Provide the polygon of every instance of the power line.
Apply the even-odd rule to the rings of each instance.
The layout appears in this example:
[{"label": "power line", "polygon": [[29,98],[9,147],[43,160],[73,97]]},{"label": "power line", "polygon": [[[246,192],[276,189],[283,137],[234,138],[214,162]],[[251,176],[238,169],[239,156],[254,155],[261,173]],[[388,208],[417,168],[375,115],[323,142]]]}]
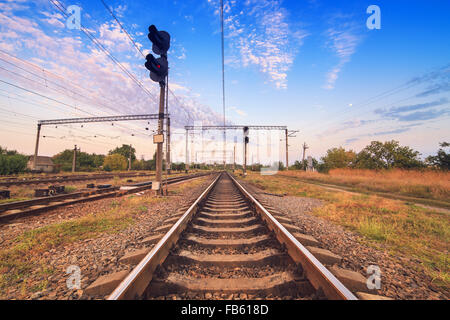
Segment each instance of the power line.
[{"label": "power line", "polygon": [[[153,102],[157,103],[157,99],[153,95],[130,71],[120,63],[110,51],[101,44],[98,39],[94,36],[82,25],[80,29],[92,42],[112,60],[122,71],[126,73],[127,76],[151,98]],[[54,0],[48,0],[67,18],[70,16],[66,12],[66,7],[58,1]]]},{"label": "power line", "polygon": [[106,9],[110,12],[111,16],[115,19],[121,29],[127,36],[134,46],[143,57],[145,58],[145,56],[141,50],[137,45],[130,35],[125,29],[122,25],[118,18],[115,16],[113,12],[110,8],[105,2],[106,1],[102,0],[101,1]]},{"label": "power line", "polygon": [[[223,0],[221,0],[221,7],[220,11],[221,23],[221,42],[222,64],[222,85],[223,107],[223,125],[225,128],[226,124],[226,116],[225,111],[226,113],[225,107],[226,109],[225,92],[225,70],[224,49],[224,5]],[[224,138],[223,145],[223,157],[224,165],[225,167],[226,161],[226,130],[224,130],[223,133],[223,140]]]},{"label": "power line", "polygon": [[[34,80],[19,74],[13,71],[7,69],[0,66],[0,69],[2,69],[17,76],[36,83],[40,85],[44,86],[43,84],[38,82],[39,81]],[[69,97],[69,98],[73,99],[73,97],[68,96],[65,92],[61,92],[61,91],[54,89],[56,88],[50,88],[64,95]],[[75,108],[83,112],[88,114],[93,115],[93,114],[83,110],[83,109],[73,106],[73,108]],[[89,100],[90,99],[85,96],[81,94],[77,93],[75,93],[82,97]],[[128,130],[137,130],[135,129],[125,128]],[[119,125],[118,126],[120,127],[124,127],[125,126]],[[45,86],[48,88],[50,87]],[[0,60],[2,60],[1,57]],[[40,77],[37,75],[36,75],[36,76]],[[66,90],[68,89],[66,88],[65,88]]]},{"label": "power line", "polygon": [[[120,21],[114,14],[112,11],[103,0],[101,0],[106,9],[108,10],[111,15],[116,21],[121,29],[127,36],[134,46],[143,57],[145,58],[145,56],[131,36],[123,26],[123,25]],[[190,120],[193,120],[188,109],[180,102],[178,98],[170,88],[168,88],[169,93],[170,92],[177,102],[179,107],[181,107],[186,113],[189,119],[188,120],[188,125]]]}]

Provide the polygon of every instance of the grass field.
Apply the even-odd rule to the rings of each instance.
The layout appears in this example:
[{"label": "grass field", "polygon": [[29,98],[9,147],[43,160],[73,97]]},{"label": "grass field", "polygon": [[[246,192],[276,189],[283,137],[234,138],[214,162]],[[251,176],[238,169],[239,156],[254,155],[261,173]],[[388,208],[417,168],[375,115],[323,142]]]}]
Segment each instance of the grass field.
[{"label": "grass field", "polygon": [[446,288],[450,287],[449,259],[448,254],[450,238],[450,219],[447,213],[439,213],[400,201],[383,198],[375,195],[356,195],[348,193],[328,190],[280,175],[272,176],[264,176],[254,173],[250,173],[246,180],[269,192],[277,194],[286,194],[294,196],[317,198],[325,201],[325,205],[314,210],[312,214],[341,225],[363,236],[370,245],[384,244],[394,254],[400,253],[420,260],[426,273],[432,277],[435,284]]},{"label": "grass field", "polygon": [[295,171],[289,171],[281,172],[278,174],[299,178],[308,181],[331,184],[341,186],[350,187],[357,191],[374,191],[426,199],[437,200],[450,203],[450,172],[432,171],[412,171],[396,169],[397,170],[382,171],[351,169],[335,169],[330,171],[328,175],[315,172]]}]

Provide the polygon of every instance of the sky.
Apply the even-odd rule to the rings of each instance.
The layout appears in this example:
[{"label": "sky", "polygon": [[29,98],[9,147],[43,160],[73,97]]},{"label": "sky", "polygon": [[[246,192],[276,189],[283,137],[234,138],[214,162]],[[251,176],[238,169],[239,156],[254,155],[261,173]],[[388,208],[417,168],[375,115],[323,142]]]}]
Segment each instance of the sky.
[{"label": "sky", "polygon": [[[289,164],[302,157],[302,143],[308,143],[307,154],[320,159],[328,149],[339,146],[359,151],[372,141],[396,140],[420,152],[423,157],[436,153],[440,142],[450,141],[450,1],[374,1],[349,0],[343,1],[308,0],[225,0],[224,20],[225,56],[226,120],[228,124],[285,126],[298,132],[289,141]],[[79,1],[35,0],[1,0],[0,8],[0,146],[30,154],[34,152],[37,120],[151,113],[157,113],[160,86],[148,78],[144,56],[151,52],[151,44],[147,37],[148,27],[153,24],[171,34],[169,86],[169,110],[172,121],[172,156],[176,162],[185,160],[184,125],[221,125],[223,120],[221,46],[219,0],[149,1],[102,0]],[[151,137],[157,125],[153,120],[136,122],[74,125],[43,127],[39,153],[49,156],[76,145],[86,152],[105,153],[121,144],[134,144],[138,157],[151,158],[155,149]],[[254,132],[250,133],[250,156],[254,161],[267,162],[269,150],[278,150],[276,157],[284,161],[285,135],[281,132]],[[220,158],[222,132],[193,133],[189,138],[190,157]],[[238,163],[242,158],[242,132],[228,132],[227,157],[231,161],[236,137]],[[81,8],[81,30],[68,28],[66,10],[71,4]],[[369,29],[367,21],[374,12],[367,10],[373,4],[380,9],[380,29]],[[138,47],[139,52],[111,14],[110,9]]]}]

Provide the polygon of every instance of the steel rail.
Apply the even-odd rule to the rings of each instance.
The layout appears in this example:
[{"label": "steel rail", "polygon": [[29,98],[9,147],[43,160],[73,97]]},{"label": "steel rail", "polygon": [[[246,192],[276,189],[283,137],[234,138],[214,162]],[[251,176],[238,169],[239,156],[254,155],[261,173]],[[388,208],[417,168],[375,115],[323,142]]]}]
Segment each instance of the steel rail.
[{"label": "steel rail", "polygon": [[158,265],[162,264],[169,254],[172,247],[178,240],[182,232],[183,232],[194,215],[198,210],[202,201],[205,200],[213,188],[219,180],[222,174],[218,174],[216,178],[196,200],[185,213],[155,246],[147,255],[118,286],[111,294],[108,298],[108,300],[131,300],[142,296],[153,277],[153,274]]},{"label": "steel rail", "polygon": [[[94,201],[109,197],[118,197],[140,192],[150,189],[152,186],[152,182],[147,182],[128,186],[134,188],[127,190],[119,190],[119,187],[113,187],[104,189],[80,192],[40,198],[29,200],[8,203],[0,205],[0,224],[16,219],[61,207],[72,205],[78,203]],[[213,173],[200,173],[198,174],[169,178],[168,183],[170,185],[192,179],[203,177]],[[8,213],[11,210],[22,210],[18,212]]]},{"label": "steel rail", "polygon": [[322,289],[326,297],[333,300],[359,300],[320,262],[281,224],[245,189],[231,174],[227,173],[238,188],[250,202],[266,223],[269,229],[273,231],[278,241],[286,246],[288,253],[295,262],[301,264],[306,276],[313,286],[318,290]]}]

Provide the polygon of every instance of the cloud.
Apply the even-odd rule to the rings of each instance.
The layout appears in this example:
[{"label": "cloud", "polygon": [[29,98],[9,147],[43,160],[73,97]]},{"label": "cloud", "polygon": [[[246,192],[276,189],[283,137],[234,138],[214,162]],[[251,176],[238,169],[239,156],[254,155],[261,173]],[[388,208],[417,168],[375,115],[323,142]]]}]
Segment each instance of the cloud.
[{"label": "cloud", "polygon": [[247,113],[245,111],[241,110],[236,107],[232,106],[234,107],[230,107],[229,109],[233,110],[235,113],[242,117],[246,117],[247,115]]},{"label": "cloud", "polygon": [[449,109],[440,109],[426,110],[428,109],[445,105],[450,103],[447,98],[442,98],[442,99],[425,103],[402,106],[398,107],[394,107],[387,109],[377,109],[373,112],[380,115],[385,118],[404,122],[424,120],[428,120],[432,119],[448,114]]},{"label": "cloud", "polygon": [[359,35],[359,27],[353,22],[349,22],[346,16],[337,15],[329,20],[334,25],[325,32],[328,39],[327,43],[327,47],[333,51],[339,59],[338,64],[329,71],[326,76],[326,83],[324,88],[329,90],[333,89],[341,71],[345,65],[351,60],[351,56],[356,52],[356,49],[363,38]]},{"label": "cloud", "polygon": [[412,129],[410,128],[401,128],[397,129],[388,131],[386,131],[377,132],[371,135],[375,136],[378,136],[389,135],[403,133],[408,131]]},{"label": "cloud", "polygon": [[359,138],[349,138],[351,139],[347,139],[345,142],[346,146],[347,145],[360,140]]},{"label": "cloud", "polygon": [[[229,0],[224,3],[225,29],[226,39],[228,43],[228,56],[226,60],[227,65],[239,67],[255,66],[279,89],[287,89],[287,75],[292,66],[298,50],[307,34],[304,30],[293,30],[289,23],[287,10],[282,7],[280,0],[247,0],[238,6],[236,0]],[[215,0],[208,0],[214,8],[219,8],[219,2]],[[218,9],[215,14],[220,14]]]},{"label": "cloud", "polygon": [[43,11],[44,12],[40,12],[47,18],[41,20],[45,21],[51,25],[62,28],[66,27],[65,26],[65,24],[61,21],[64,21],[64,17],[59,13],[51,13]]},{"label": "cloud", "polygon": [[[93,27],[99,39],[124,66],[142,82],[144,87],[150,92],[150,97],[101,51],[90,42],[84,35],[77,32],[75,36],[71,30],[64,29],[58,34],[53,34],[53,28],[45,28],[41,26],[42,19],[33,16],[26,16],[0,10],[0,48],[18,57],[31,56],[33,61],[43,67],[34,71],[42,75],[42,68],[61,76],[65,78],[54,77],[49,73],[44,73],[47,78],[84,95],[84,97],[62,90],[54,85],[31,81],[2,72],[2,77],[12,77],[11,82],[76,106],[81,109],[89,111],[97,115],[157,113],[158,107],[159,87],[149,79],[148,72],[143,65],[141,60],[134,57],[127,59],[131,52],[136,53],[126,36],[112,21],[105,22],[97,28]],[[211,125],[220,123],[222,118],[209,107],[198,102],[195,94],[188,90],[181,94],[177,94],[176,100],[171,94],[170,103],[172,124],[176,127],[182,127],[188,123],[198,120]],[[171,88],[179,92],[183,88],[172,81]],[[57,17],[55,13],[45,11],[44,17]],[[30,75],[20,70],[14,70],[24,76],[30,77]],[[22,69],[34,69],[25,64],[21,64]],[[19,60],[14,62],[20,64]]]}]

